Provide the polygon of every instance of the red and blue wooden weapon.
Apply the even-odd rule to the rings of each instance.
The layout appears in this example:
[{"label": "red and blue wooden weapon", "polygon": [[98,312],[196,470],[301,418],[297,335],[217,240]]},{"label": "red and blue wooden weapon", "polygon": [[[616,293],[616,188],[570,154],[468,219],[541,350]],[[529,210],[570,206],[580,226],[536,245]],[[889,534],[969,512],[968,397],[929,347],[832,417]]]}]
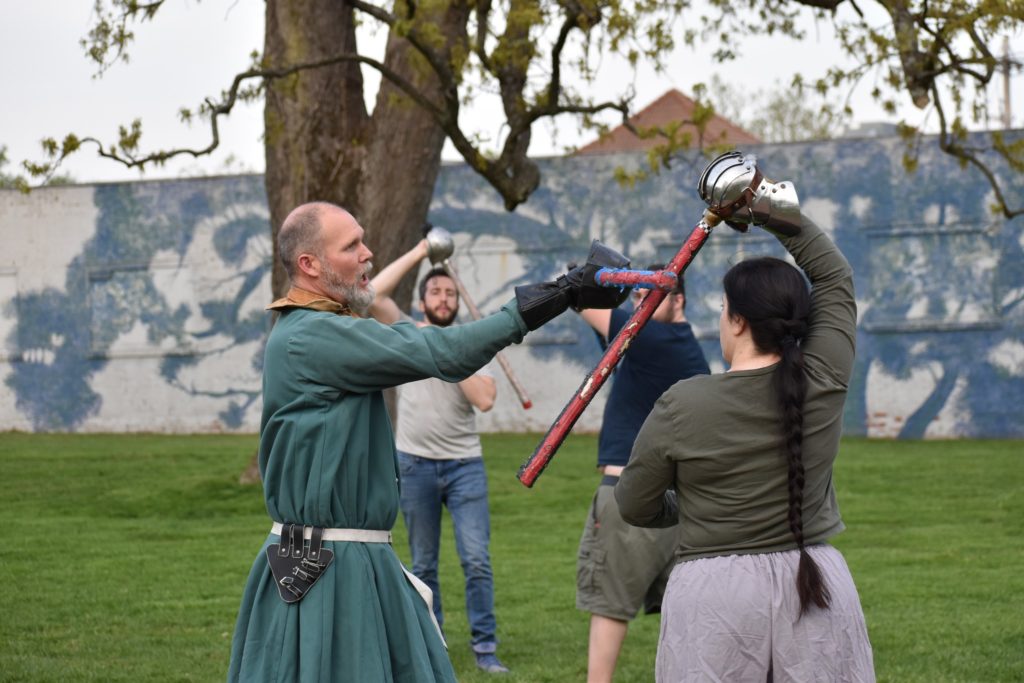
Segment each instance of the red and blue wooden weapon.
[{"label": "red and blue wooden weapon", "polygon": [[633,288],[659,289],[668,292],[675,288],[678,283],[678,274],[668,270],[650,271],[627,269],[620,269],[602,268],[595,275],[595,281],[601,285],[611,287],[615,286]]},{"label": "red and blue wooden weapon", "polygon": [[629,320],[613,340],[596,366],[585,378],[582,384],[556,419],[535,451],[520,468],[517,477],[526,487],[531,487],[547,466],[584,410],[613,371],[632,341],[639,333],[670,290],[676,286],[678,280],[722,218],[706,209],[702,218],[678,252],[662,271],[640,271],[613,269],[602,269],[594,276],[598,283],[607,286],[645,287],[652,289],[636,309]]}]

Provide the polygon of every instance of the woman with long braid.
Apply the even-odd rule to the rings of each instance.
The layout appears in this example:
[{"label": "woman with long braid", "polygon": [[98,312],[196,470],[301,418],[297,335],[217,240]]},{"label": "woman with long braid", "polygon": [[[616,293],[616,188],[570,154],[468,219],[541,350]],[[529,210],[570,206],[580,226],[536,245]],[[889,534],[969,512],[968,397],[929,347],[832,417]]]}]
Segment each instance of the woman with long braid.
[{"label": "woman with long braid", "polygon": [[858,594],[842,554],[825,542],[844,529],[836,502],[832,476],[842,428],[842,415],[854,358],[856,311],[851,268],[822,230],[805,218],[776,235],[812,283],[811,294],[799,270],[779,259],[759,258],[740,262],[725,275],[720,337],[728,372],[681,381],[662,396],[641,430],[615,492],[623,519],[637,526],[660,527],[678,524],[677,561],[664,596],[656,672],[659,683],[690,681],[874,681],[872,655]]}]

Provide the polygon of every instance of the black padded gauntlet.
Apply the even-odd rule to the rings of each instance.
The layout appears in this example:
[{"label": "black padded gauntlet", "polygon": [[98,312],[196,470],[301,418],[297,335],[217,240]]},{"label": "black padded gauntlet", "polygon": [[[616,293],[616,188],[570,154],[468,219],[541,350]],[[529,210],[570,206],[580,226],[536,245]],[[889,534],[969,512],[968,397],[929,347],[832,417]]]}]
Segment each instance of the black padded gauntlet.
[{"label": "black padded gauntlet", "polygon": [[630,261],[620,254],[595,239],[591,245],[587,260],[581,269],[571,269],[566,277],[572,277],[574,270],[581,270],[579,283],[575,285],[571,305],[575,311],[586,309],[608,309],[617,308],[629,295],[630,290],[624,287],[607,287],[596,284],[596,273],[603,268],[620,269],[629,267]]},{"label": "black padded gauntlet", "polygon": [[529,330],[534,330],[559,315],[571,306],[576,310],[587,308],[615,308],[628,297],[628,290],[616,287],[603,287],[597,284],[594,276],[602,268],[628,268],[629,260],[594,239],[586,263],[582,266],[573,267],[565,274],[558,277],[555,281],[531,284],[515,288],[518,309]]}]

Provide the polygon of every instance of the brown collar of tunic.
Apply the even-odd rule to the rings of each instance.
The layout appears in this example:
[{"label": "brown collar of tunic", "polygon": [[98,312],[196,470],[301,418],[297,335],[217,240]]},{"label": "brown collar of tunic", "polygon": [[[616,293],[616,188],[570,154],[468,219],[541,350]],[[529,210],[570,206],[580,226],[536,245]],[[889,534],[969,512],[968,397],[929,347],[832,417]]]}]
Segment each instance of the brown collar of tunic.
[{"label": "brown collar of tunic", "polygon": [[301,308],[355,317],[359,317],[346,305],[328,298],[320,294],[292,286],[285,297],[277,300],[267,306],[267,310],[281,311],[292,308]]}]

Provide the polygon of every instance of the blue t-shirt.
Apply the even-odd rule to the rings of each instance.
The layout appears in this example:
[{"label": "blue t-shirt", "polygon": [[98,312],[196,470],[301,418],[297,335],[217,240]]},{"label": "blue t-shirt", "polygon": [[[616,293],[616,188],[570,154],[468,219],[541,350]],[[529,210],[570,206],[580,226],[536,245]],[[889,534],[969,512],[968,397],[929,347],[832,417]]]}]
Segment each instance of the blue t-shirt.
[{"label": "blue t-shirt", "polygon": [[[609,398],[606,404],[599,440],[598,465],[626,465],[638,432],[656,402],[665,391],[677,382],[697,374],[710,374],[710,369],[689,323],[664,323],[650,319],[631,344],[616,369]],[[618,308],[611,311],[608,339],[613,339],[633,314]]]}]

